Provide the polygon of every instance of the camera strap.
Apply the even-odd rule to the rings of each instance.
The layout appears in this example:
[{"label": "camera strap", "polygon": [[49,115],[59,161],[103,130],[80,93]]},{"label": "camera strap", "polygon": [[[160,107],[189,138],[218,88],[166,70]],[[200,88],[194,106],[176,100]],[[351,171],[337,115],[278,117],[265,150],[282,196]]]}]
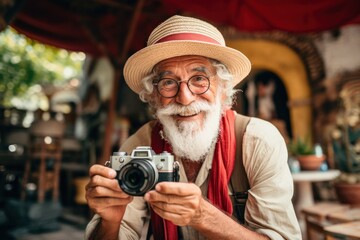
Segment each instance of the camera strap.
[{"label": "camera strap", "polygon": [[232,193],[231,198],[233,205],[233,215],[241,224],[245,224],[245,216],[244,218],[246,202],[248,197],[248,190],[250,188],[246,172],[243,163],[243,153],[242,149],[243,137],[247,126],[251,118],[240,114],[236,114],[235,119],[235,125],[236,147],[236,153],[235,164],[233,172],[230,181],[230,185]]},{"label": "camera strap", "polygon": [[[146,216],[145,222],[143,227],[140,240],[146,240],[150,238],[151,233],[152,232],[148,230],[152,228],[150,226],[150,222],[151,218],[149,214],[148,216]],[[150,209],[150,206],[149,207]]]}]

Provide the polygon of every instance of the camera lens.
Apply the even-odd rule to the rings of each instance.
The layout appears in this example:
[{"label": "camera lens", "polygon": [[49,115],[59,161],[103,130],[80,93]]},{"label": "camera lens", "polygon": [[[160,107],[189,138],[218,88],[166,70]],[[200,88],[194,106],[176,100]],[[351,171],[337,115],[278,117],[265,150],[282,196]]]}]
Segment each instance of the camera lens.
[{"label": "camera lens", "polygon": [[140,187],[143,186],[145,179],[144,175],[143,174],[139,169],[133,168],[127,171],[124,176],[124,180],[130,188],[134,189],[138,188],[142,188]]},{"label": "camera lens", "polygon": [[124,192],[130,195],[138,196],[142,196],[154,186],[158,179],[158,173],[155,165],[150,161],[146,159],[136,159],[132,160],[121,168],[119,172],[118,178],[120,186]]}]

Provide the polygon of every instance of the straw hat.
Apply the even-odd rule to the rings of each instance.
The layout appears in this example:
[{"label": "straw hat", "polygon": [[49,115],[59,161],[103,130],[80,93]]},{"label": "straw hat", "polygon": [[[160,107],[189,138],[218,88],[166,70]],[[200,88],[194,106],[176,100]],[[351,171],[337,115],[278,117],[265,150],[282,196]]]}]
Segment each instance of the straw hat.
[{"label": "straw hat", "polygon": [[233,86],[237,84],[249,74],[251,68],[251,64],[247,57],[239,51],[225,46],[225,41],[220,31],[210,24],[201,20],[189,17],[175,15],[162,23],[152,31],[148,39],[147,46],[134,54],[126,61],[124,68],[124,78],[128,85],[134,92],[139,93],[143,88],[141,81],[143,77],[150,73],[155,65],[163,60],[178,56],[191,55],[198,55],[218,60],[227,66],[230,73],[234,75]]}]

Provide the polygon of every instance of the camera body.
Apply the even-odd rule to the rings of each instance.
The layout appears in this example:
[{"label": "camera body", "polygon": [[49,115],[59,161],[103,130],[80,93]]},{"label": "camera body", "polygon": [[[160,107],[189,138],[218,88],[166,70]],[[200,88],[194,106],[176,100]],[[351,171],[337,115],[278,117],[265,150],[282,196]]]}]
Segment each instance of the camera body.
[{"label": "camera body", "polygon": [[126,193],[133,196],[143,196],[148,191],[152,189],[159,182],[167,181],[172,182],[179,182],[179,166],[178,162],[174,161],[174,156],[171,154],[165,151],[159,154],[155,154],[151,147],[147,146],[140,146],[132,151],[131,155],[129,155],[125,152],[114,152],[110,158],[109,167],[115,170],[117,173],[116,177],[122,190]]}]

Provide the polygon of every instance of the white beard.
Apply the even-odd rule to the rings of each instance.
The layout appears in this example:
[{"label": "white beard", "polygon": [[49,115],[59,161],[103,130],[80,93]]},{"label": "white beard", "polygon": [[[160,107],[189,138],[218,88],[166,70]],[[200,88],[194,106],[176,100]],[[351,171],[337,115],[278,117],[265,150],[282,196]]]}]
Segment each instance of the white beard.
[{"label": "white beard", "polygon": [[[173,153],[180,158],[196,161],[201,161],[206,154],[210,151],[212,144],[216,142],[219,132],[219,128],[222,111],[222,107],[219,96],[214,104],[210,104],[204,100],[198,100],[187,106],[183,106],[178,104],[172,104],[162,108],[159,108],[156,112],[157,117],[163,126],[166,139],[168,140],[172,147]],[[185,115],[191,115],[202,111],[205,113],[203,121],[177,121],[171,116],[176,114]]]}]

